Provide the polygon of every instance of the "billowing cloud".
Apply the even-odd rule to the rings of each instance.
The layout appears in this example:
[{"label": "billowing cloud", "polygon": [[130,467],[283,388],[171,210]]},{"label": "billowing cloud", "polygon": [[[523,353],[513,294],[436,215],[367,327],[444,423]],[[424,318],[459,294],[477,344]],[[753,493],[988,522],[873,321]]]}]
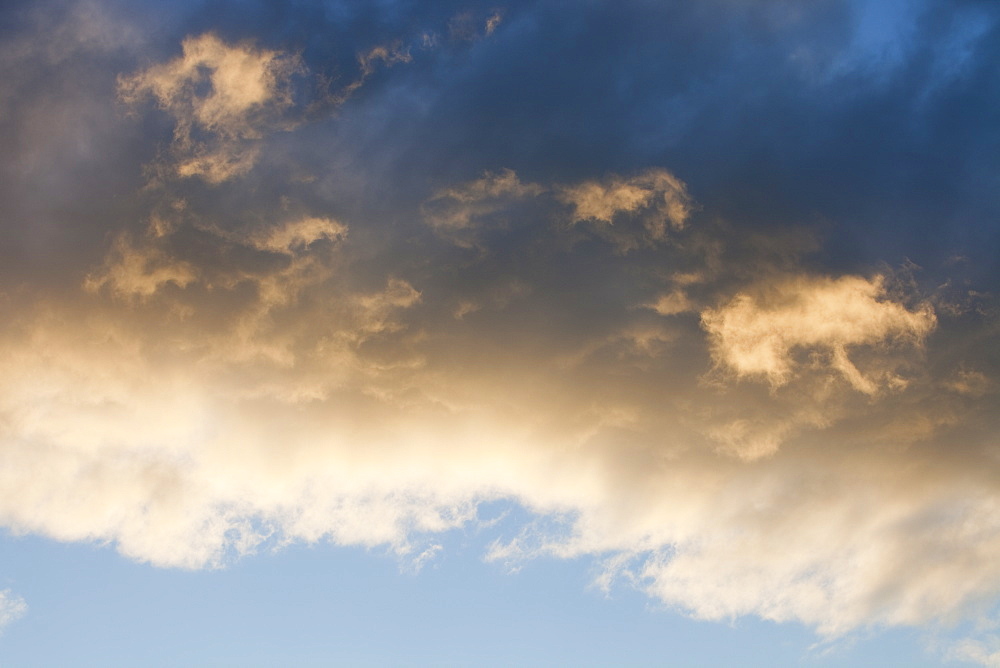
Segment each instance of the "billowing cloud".
[{"label": "billowing cloud", "polygon": [[[36,144],[55,156],[46,162],[19,148],[4,174],[25,174],[4,201],[4,228],[24,235],[26,249],[87,242],[86,250],[3,279],[0,305],[0,526],[64,540],[109,543],[128,557],[166,567],[204,568],[296,541],[387,547],[419,564],[441,552],[439,533],[478,524],[483,503],[502,499],[527,509],[531,520],[497,531],[486,558],[514,564],[537,555],[595,559],[599,584],[627,583],[697,618],[726,620],[743,615],[803,623],[831,638],[862,628],[982,619],[1000,597],[997,425],[1000,370],[993,348],[999,320],[988,268],[904,266],[903,246],[872,260],[877,240],[854,256],[859,229],[843,208],[856,201],[861,221],[914,220],[914,229],[930,230],[909,179],[941,187],[936,215],[992,220],[986,150],[958,155],[975,143],[933,125],[989,89],[978,58],[957,59],[965,74],[945,76],[919,117],[895,113],[921,71],[887,68],[885,90],[854,69],[829,76],[844,18],[800,11],[786,21],[768,13],[746,39],[725,38],[676,54],[695,19],[665,21],[638,32],[634,7],[561,21],[553,9],[513,6],[503,14],[447,12],[425,23],[467,43],[447,45],[412,62],[405,42],[368,41],[342,47],[354,82],[315,105],[297,96],[293,81],[327,46],[269,48],[197,31],[181,41],[181,55],[147,68],[123,46],[117,88],[108,67],[106,108],[117,95],[136,115],[93,114],[118,132],[79,132]],[[79,164],[107,152],[122,163],[91,201],[41,177],[43,165]],[[141,168],[156,147],[141,146],[142,99],[152,99],[173,123],[165,177],[142,189]],[[868,186],[888,155],[934,155],[951,144],[947,175],[913,163]],[[404,62],[386,86],[314,124],[315,110],[341,104],[380,68]],[[508,39],[523,53],[580,57],[585,78],[503,51]],[[839,107],[816,111],[807,93],[831,100],[865,99],[881,120],[865,122]],[[988,637],[955,647],[954,655],[988,662],[996,651]],[[606,77],[601,62],[619,62],[642,52],[625,77]],[[423,23],[403,8],[391,38]],[[981,25],[960,46],[990,50]],[[974,117],[968,131],[988,148],[992,137]],[[902,151],[867,152],[873,136]],[[4,593],[0,609],[17,611],[19,598]],[[827,128],[804,141],[794,127]],[[813,29],[800,45],[789,25]],[[759,10],[728,2],[743,19]],[[970,222],[969,239],[991,238]],[[872,237],[894,230],[873,222]],[[737,75],[717,64],[739,61]]]}]

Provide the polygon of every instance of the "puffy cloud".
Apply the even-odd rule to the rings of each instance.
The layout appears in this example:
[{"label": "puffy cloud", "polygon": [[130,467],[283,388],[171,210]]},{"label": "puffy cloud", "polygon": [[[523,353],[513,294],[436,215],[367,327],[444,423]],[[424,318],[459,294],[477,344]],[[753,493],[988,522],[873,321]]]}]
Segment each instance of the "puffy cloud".
[{"label": "puffy cloud", "polygon": [[[336,257],[347,227],[329,219],[307,217],[241,233],[156,220],[145,236],[113,246],[103,269],[90,278],[76,306],[59,300],[22,305],[3,333],[4,369],[3,483],[10,485],[0,504],[6,526],[45,533],[64,540],[115,539],[124,554],[165,565],[197,567],[220,562],[227,552],[248,553],[273,530],[251,521],[267,514],[291,538],[335,534],[345,542],[394,542],[403,550],[410,527],[439,529],[453,523],[424,502],[423,490],[401,506],[392,500],[403,489],[388,480],[380,490],[380,468],[371,460],[367,477],[344,461],[332,465],[357,438],[361,415],[394,389],[384,379],[396,367],[411,368],[420,361],[401,352],[408,334],[396,314],[419,303],[420,294],[404,280],[390,278],[382,289],[349,290],[337,287]],[[268,473],[279,440],[300,463]],[[340,407],[319,422],[309,407],[327,402]],[[310,462],[314,435],[322,441],[320,459]],[[183,279],[153,263],[184,268]],[[273,430],[287,420],[288,433],[282,438]],[[391,436],[368,433],[369,444]]]},{"label": "puffy cloud", "polygon": [[183,39],[181,56],[130,75],[118,76],[118,100],[133,108],[149,95],[174,119],[172,151],[174,160],[167,167],[171,175],[201,178],[214,185],[247,174],[257,163],[261,155],[263,138],[275,131],[292,129],[309,119],[342,105],[376,72],[379,62],[387,67],[412,61],[409,51],[400,44],[374,46],[357,54],[358,74],[356,79],[339,90],[331,91],[328,81],[319,85],[319,98],[291,113],[303,91],[296,91],[295,76],[308,73],[300,56],[256,47],[250,43],[228,44],[212,32]]},{"label": "puffy cloud", "polygon": [[837,278],[794,276],[769,281],[750,292],[742,292],[720,307],[702,311],[702,324],[712,338],[714,359],[719,366],[733,370],[738,376],[763,377],[776,387],[788,382],[800,364],[793,359],[796,351],[818,351],[823,359],[811,361],[836,370],[858,391],[869,394],[904,383],[902,379],[883,369],[873,376],[863,374],[848,357],[849,347],[861,346],[919,345],[934,328],[936,319],[928,304],[912,310],[888,297],[882,275],[869,279],[851,276]]},{"label": "puffy cloud", "polygon": [[[886,279],[793,272],[784,256],[753,242],[736,252],[739,237],[710,226],[683,226],[672,231],[677,243],[653,246],[649,265],[606,244],[565,244],[565,203],[543,195],[567,189],[523,182],[510,170],[447,188],[415,210],[458,228],[514,215],[525,200],[533,202],[536,225],[500,227],[478,243],[507,245],[507,251],[456,263],[453,240],[433,235],[397,254],[362,228],[328,216],[290,213],[219,220],[196,201],[162,203],[141,230],[111,237],[106,256],[80,284],[59,294],[10,292],[0,339],[0,520],[6,526],[68,540],[110,541],[130,557],[166,566],[194,568],[219,565],[269,544],[323,540],[355,545],[387,545],[419,564],[438,552],[433,534],[476,522],[481,502],[508,498],[536,515],[516,536],[498,536],[487,557],[512,562],[539,554],[601,557],[605,586],[620,578],[695,616],[715,620],[750,614],[781,621],[800,620],[833,637],[869,625],[918,624],[965,615],[998,595],[994,552],[1000,536],[994,479],[995,369],[978,355],[942,357],[931,334],[954,336],[954,318],[980,318],[979,329],[990,328],[987,312],[936,317],[909,285],[890,292]],[[613,224],[632,213],[609,209]]]}]

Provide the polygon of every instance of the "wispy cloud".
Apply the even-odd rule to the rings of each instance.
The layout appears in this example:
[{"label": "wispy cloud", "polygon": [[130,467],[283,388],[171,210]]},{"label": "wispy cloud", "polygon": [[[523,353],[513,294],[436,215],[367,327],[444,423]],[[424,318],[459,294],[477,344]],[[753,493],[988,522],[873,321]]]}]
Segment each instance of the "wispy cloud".
[{"label": "wispy cloud", "polygon": [[258,158],[259,146],[254,142],[261,138],[265,130],[279,121],[282,113],[293,104],[289,78],[304,67],[298,58],[247,44],[229,45],[212,33],[186,38],[182,44],[182,55],[168,62],[119,79],[119,97],[125,104],[134,105],[148,94],[175,120],[173,146],[176,157],[176,173],[182,177],[200,176],[212,184],[249,172]]},{"label": "wispy cloud", "polygon": [[601,181],[593,180],[558,188],[557,198],[572,207],[571,220],[575,223],[589,221],[604,224],[597,229],[614,241],[623,252],[645,245],[665,241],[669,229],[681,229],[688,220],[693,204],[684,184],[667,170],[653,168],[631,177],[611,176]]},{"label": "wispy cloud", "polygon": [[24,616],[27,611],[27,606],[23,598],[12,593],[10,589],[0,590],[0,633],[8,625]]},{"label": "wispy cloud", "polygon": [[491,215],[509,208],[514,202],[542,194],[547,189],[538,184],[521,182],[514,170],[504,169],[497,172],[486,172],[481,178],[439,191],[423,205],[422,210],[425,221],[433,228],[461,245],[469,245],[469,239],[474,237],[474,228]]}]

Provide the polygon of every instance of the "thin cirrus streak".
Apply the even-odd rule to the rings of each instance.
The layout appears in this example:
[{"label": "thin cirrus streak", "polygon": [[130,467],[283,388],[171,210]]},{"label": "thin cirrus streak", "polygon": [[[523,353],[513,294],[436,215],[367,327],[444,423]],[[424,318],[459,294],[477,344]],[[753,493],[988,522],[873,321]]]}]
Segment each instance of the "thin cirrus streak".
[{"label": "thin cirrus streak", "polygon": [[[206,34],[185,38],[179,57],[118,77],[116,94],[132,115],[161,113],[173,130],[143,189],[141,224],[109,222],[101,254],[84,272],[56,285],[5,289],[0,334],[0,522],[9,529],[73,541],[110,541],[127,557],[167,567],[210,568],[284,540],[388,547],[403,555],[421,555],[441,532],[476,523],[480,504],[504,498],[559,522],[527,524],[515,538],[494,541],[485,557],[510,563],[540,555],[597,558],[600,583],[626,580],[701,619],[724,619],[750,614],[777,621],[800,621],[831,637],[871,625],[918,625],[973,615],[1000,595],[996,364],[979,343],[995,335],[998,320],[988,294],[963,302],[918,286],[907,267],[837,273],[808,265],[809,242],[777,236],[764,242],[698,204],[680,175],[663,166],[576,178],[530,179],[503,165],[427,192],[398,216],[408,224],[383,226],[287,198],[257,216],[222,215],[200,188],[235,188],[259,167],[274,135],[293,135],[305,126],[289,81],[307,70],[298,57]],[[358,58],[363,70],[347,96],[366,83],[377,61],[405,67],[409,52],[378,47]],[[0,626],[24,613],[24,601],[1,592]],[[499,12],[487,21],[486,36],[499,29]]]}]

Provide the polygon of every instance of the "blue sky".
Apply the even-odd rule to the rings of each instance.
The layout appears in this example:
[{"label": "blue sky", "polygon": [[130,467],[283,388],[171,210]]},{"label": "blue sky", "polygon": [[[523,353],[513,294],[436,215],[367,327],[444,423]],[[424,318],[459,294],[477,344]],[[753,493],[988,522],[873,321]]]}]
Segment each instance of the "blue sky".
[{"label": "blue sky", "polygon": [[294,665],[679,665],[797,665],[838,666],[886,664],[939,665],[924,651],[930,639],[914,630],[889,630],[820,648],[810,631],[796,625],[778,625],[749,618],[722,624],[690,620],[623,586],[609,596],[589,588],[590,566],[580,561],[536,560],[514,573],[480,560],[481,542],[464,538],[449,541],[449,552],[437,563],[418,572],[401,569],[396,559],[381,552],[328,546],[294,547],[240,561],[221,571],[184,571],[155,569],[123,560],[111,550],[30,538],[6,539],[3,556],[10,578],[35,605],[4,638],[4,656],[9,665]]},{"label": "blue sky", "polygon": [[2,665],[999,665],[998,464],[1000,173],[1000,8],[992,1],[706,0],[698,2],[188,2],[169,5],[66,0],[7,4],[0,11],[0,616]]}]

